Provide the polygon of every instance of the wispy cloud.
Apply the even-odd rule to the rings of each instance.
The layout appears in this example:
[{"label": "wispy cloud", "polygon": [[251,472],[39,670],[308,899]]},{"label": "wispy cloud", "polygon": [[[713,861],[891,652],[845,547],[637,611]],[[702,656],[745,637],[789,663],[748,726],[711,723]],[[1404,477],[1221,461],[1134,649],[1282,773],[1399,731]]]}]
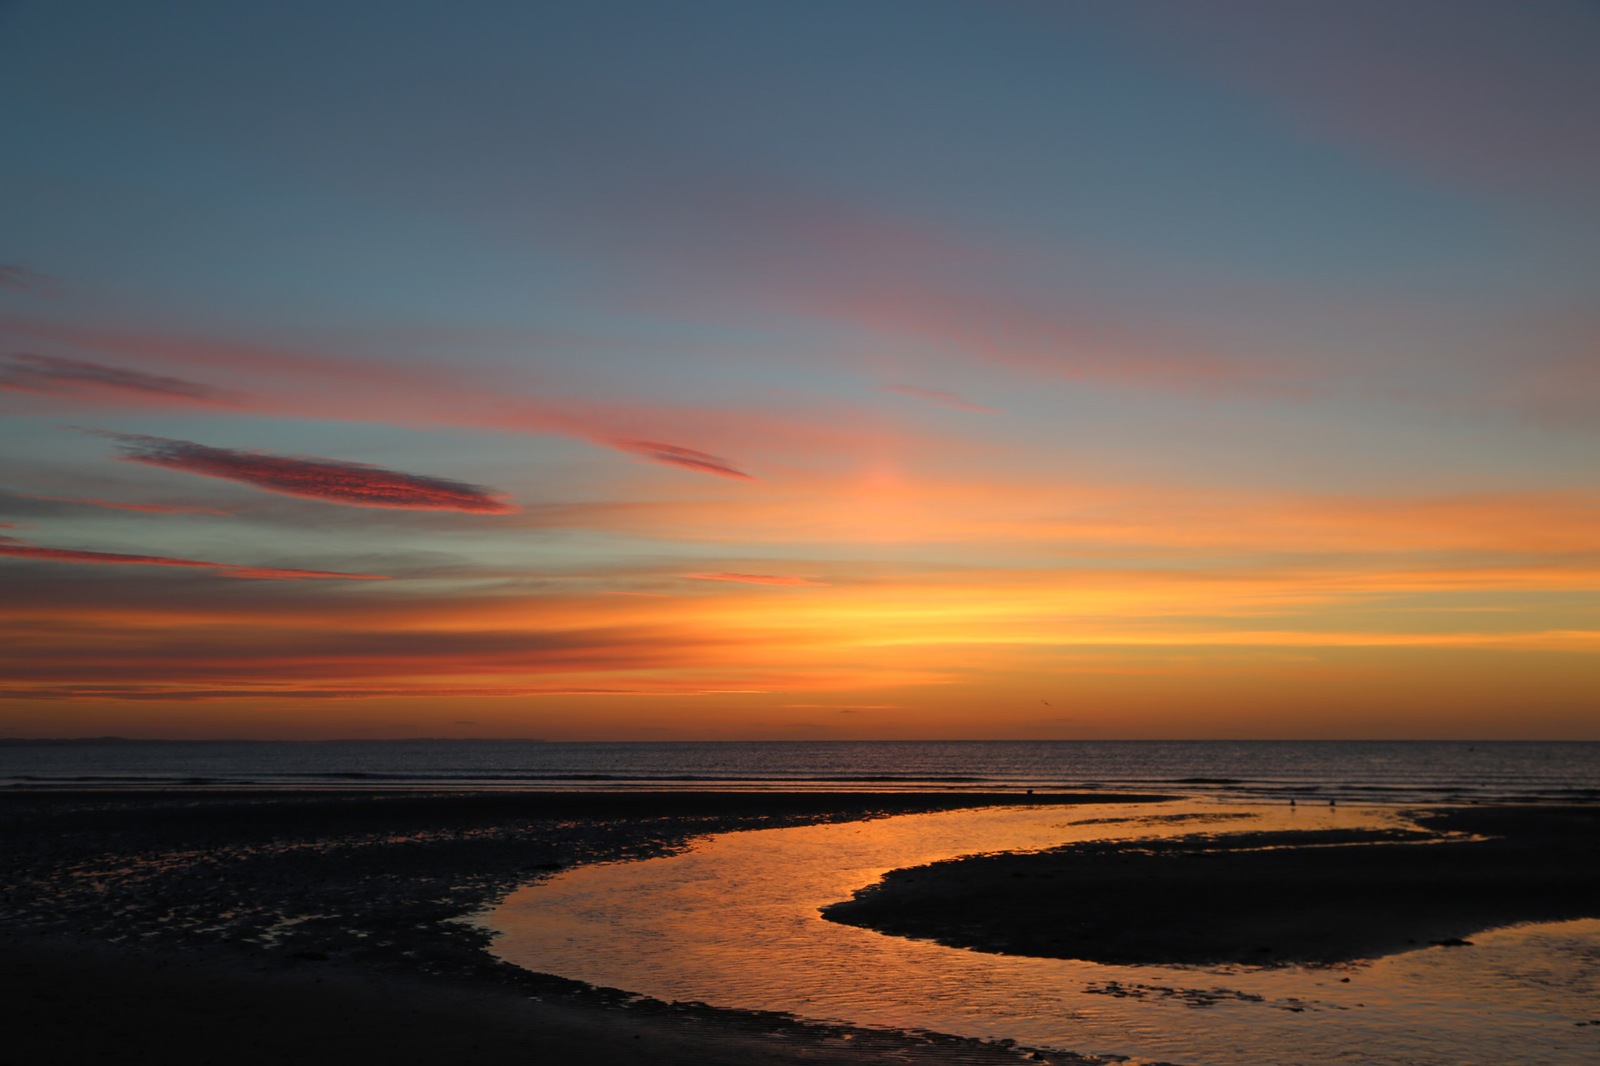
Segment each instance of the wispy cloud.
[{"label": "wispy cloud", "polygon": [[371,465],[322,458],[281,456],[267,453],[219,448],[187,441],[135,434],[99,433],[120,443],[125,460],[253,485],[266,490],[353,506],[505,514],[519,510],[491,489],[453,480],[398,472]]},{"label": "wispy cloud", "polygon": [[[726,653],[718,644],[707,645],[694,636],[658,627],[601,626],[574,630],[541,630],[526,623],[514,629],[422,629],[331,628],[304,621],[218,626],[189,618],[172,625],[116,630],[109,640],[105,631],[90,631],[77,643],[57,639],[56,632],[37,639],[18,636],[27,622],[3,617],[11,612],[0,604],[0,635],[34,652],[27,660],[8,663],[7,682],[69,685],[247,687],[265,696],[278,688],[367,689],[377,685],[392,695],[416,696],[437,691],[507,696],[536,690],[621,692],[659,686],[657,679],[629,679],[627,671],[667,671]],[[712,687],[705,678],[679,678],[697,692]],[[398,609],[415,619],[402,598]]]},{"label": "wispy cloud", "polygon": [[613,438],[605,443],[620,450],[659,462],[726,477],[748,480],[754,480],[753,476],[731,465],[729,461],[715,455],[675,445],[651,441]]},{"label": "wispy cloud", "polygon": [[217,516],[231,516],[234,512],[223,509],[197,506],[111,500],[85,497],[70,497],[36,494],[18,493],[21,498],[48,502],[141,513],[164,514],[193,514]]},{"label": "wispy cloud", "polygon": [[784,294],[788,300],[802,299],[801,311],[958,353],[971,365],[1061,379],[1172,392],[1215,393],[1237,389],[1288,397],[1304,396],[1317,378],[1314,369],[1231,347],[1201,331],[1180,329],[1155,315],[1142,316],[1107,306],[1060,306],[1050,295],[1028,285],[1005,286],[954,279],[912,277],[908,282],[847,287],[820,283],[812,293]]},{"label": "wispy cloud", "polygon": [[0,389],[47,394],[77,393],[108,390],[200,403],[233,405],[237,400],[225,392],[190,380],[81,360],[25,353],[13,353],[0,358]]},{"label": "wispy cloud", "polygon": [[684,575],[688,578],[696,580],[765,585],[784,586],[828,587],[830,583],[799,576],[732,573],[720,572],[718,573],[695,573]]},{"label": "wispy cloud", "polygon": [[[1100,256],[1052,253],[821,194],[765,173],[758,182],[672,190],[655,203],[678,220],[692,217],[705,232],[737,231],[738,241],[707,241],[686,257],[674,246],[681,298],[722,307],[733,295],[743,304],[864,329],[987,369],[1166,392],[1211,393],[1244,390],[1292,398],[1303,396],[1326,376],[1320,368],[1295,361],[1239,323],[1198,325],[1177,310],[1228,290],[1189,275],[1135,275]],[[1163,293],[1162,307],[1126,299],[1129,285]],[[1125,279],[1120,295],[1113,281],[1119,274]]]},{"label": "wispy cloud", "polygon": [[57,548],[23,544],[10,537],[0,537],[0,555],[73,564],[156,566],[214,570],[228,577],[273,580],[336,579],[357,580],[388,580],[381,575],[359,574],[299,569],[260,567],[181,558]]},{"label": "wispy cloud", "polygon": [[[256,684],[233,687],[199,687],[164,684],[134,685],[80,685],[44,683],[0,689],[0,700],[96,700],[190,702],[249,700],[311,700],[414,699],[423,691],[431,699],[522,698],[546,696],[605,696],[660,697],[726,694],[728,690],[667,686],[658,689],[581,687],[565,685],[520,685],[484,684],[472,687],[420,686],[416,683],[400,686],[347,685],[312,687],[296,684],[273,685]],[[475,720],[454,720],[452,725],[467,726],[480,724]]]},{"label": "wispy cloud", "polygon": [[57,296],[59,281],[55,278],[16,264],[0,264],[0,289],[48,297]]},{"label": "wispy cloud", "polygon": [[[35,700],[113,700],[126,701],[201,702],[268,698],[325,700],[399,697],[414,694],[415,689],[345,688],[284,686],[197,687],[178,685],[42,685],[14,688],[0,698]],[[446,690],[430,690],[430,696],[440,699],[455,695],[482,695],[486,693],[473,691],[457,693]]]},{"label": "wispy cloud", "polygon": [[[642,459],[722,477],[754,479],[733,461],[713,452],[667,442],[689,440],[717,447],[724,441],[814,454],[855,452],[897,432],[864,418],[862,412],[800,417],[789,411],[693,406],[615,398],[557,397],[548,382],[533,382],[492,371],[464,374],[400,362],[346,357],[306,350],[170,332],[95,327],[0,312],[0,333],[40,344],[111,353],[144,363],[219,376],[238,391],[209,393],[257,414],[422,426],[447,425],[522,434],[556,434]],[[102,389],[94,398],[188,405],[198,401],[187,394]],[[63,385],[54,392],[69,395]]]},{"label": "wispy cloud", "polygon": [[926,400],[955,409],[978,413],[997,413],[996,408],[974,402],[952,391],[904,384],[890,384],[883,387],[887,391]]}]

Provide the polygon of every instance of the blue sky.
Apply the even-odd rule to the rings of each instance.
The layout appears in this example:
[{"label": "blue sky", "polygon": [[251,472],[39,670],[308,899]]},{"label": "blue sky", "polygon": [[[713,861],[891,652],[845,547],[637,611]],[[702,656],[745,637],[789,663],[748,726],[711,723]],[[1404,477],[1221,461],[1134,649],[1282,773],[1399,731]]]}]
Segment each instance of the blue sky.
[{"label": "blue sky", "polygon": [[[1296,679],[1329,692],[1298,735],[1593,735],[1600,499],[1600,71],[1600,13],[1582,3],[617,3],[22,3],[0,12],[0,549],[16,593],[1,623],[43,645],[0,715],[0,733],[406,734],[467,718],[501,735],[1163,735],[1284,728],[1273,701]],[[255,647],[153,663],[209,623]],[[1013,691],[1081,692],[1069,722],[1047,720]],[[286,639],[290,618],[340,627],[325,656]],[[504,502],[494,513],[440,504],[443,482]],[[821,698],[882,707],[844,721],[811,712]],[[1233,717],[1183,717],[1184,695]]]}]

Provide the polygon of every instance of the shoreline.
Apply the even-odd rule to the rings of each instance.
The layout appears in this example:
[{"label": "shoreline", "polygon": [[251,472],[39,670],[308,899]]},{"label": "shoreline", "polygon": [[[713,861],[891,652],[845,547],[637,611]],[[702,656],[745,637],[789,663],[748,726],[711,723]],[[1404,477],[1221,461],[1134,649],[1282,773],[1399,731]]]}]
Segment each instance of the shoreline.
[{"label": "shoreline", "polygon": [[1038,852],[974,855],[898,870],[822,911],[826,920],[988,953],[1077,960],[1110,965],[1264,966],[1327,965],[1376,959],[1426,946],[1471,947],[1470,936],[1511,925],[1600,917],[1600,806],[1405,808],[1418,829],[1280,830],[1198,834],[1129,845],[1099,842],[1070,844]]},{"label": "shoreline", "polygon": [[[280,1062],[290,1057],[307,1066],[381,1057],[394,1063],[489,1062],[532,1052],[552,1063],[833,1063],[914,1062],[964,1064],[1101,1061],[955,1037],[814,1023],[785,1015],[663,1003],[512,966],[489,955],[490,932],[462,921],[517,888],[575,865],[667,855],[710,833],[978,807],[1154,802],[1175,797],[992,793],[655,793],[314,790],[187,789],[0,792],[0,850],[9,861],[0,878],[0,993],[22,1006],[0,1063],[77,1063],[107,1056],[126,1062]],[[1524,820],[1545,816],[1556,808],[1438,808],[1428,817]],[[1575,808],[1593,821],[1600,807]]]},{"label": "shoreline", "polygon": [[[1103,795],[839,793],[572,793],[184,790],[157,791],[0,792],[0,850],[9,860],[0,878],[0,995],[27,1008],[9,1028],[0,1063],[78,1063],[108,1056],[124,1062],[342,1063],[380,1056],[392,1063],[495,1062],[534,1051],[551,1063],[863,1063],[911,1060],[977,1066],[1025,1061],[1016,1047],[929,1034],[819,1025],[784,1016],[651,1001],[512,966],[488,954],[489,932],[460,921],[516,888],[573,865],[665,855],[708,833],[1005,804],[1061,805],[1116,802]],[[1093,1061],[1052,1054],[1055,1062]]]}]

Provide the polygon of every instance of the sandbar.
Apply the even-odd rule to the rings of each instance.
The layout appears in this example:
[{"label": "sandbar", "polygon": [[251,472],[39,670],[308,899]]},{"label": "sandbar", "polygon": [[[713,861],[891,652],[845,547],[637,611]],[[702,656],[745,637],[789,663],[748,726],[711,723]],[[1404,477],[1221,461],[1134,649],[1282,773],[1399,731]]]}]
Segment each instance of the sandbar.
[{"label": "sandbar", "polygon": [[982,951],[1117,964],[1323,964],[1375,958],[1433,944],[1464,947],[1475,932],[1519,923],[1600,917],[1600,807],[1445,808],[1414,814],[1419,830],[1337,830],[1204,834],[1128,844],[1079,843],[1039,852],[972,856],[889,873],[883,880],[824,910],[826,919]]}]

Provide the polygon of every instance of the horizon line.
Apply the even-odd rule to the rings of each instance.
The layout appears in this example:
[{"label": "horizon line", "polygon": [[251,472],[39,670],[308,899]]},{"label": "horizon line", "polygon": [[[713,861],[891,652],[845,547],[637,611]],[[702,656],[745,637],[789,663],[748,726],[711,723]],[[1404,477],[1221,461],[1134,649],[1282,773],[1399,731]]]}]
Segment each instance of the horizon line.
[{"label": "horizon line", "polygon": [[657,744],[811,744],[898,743],[902,744],[1065,743],[1448,743],[1471,744],[1522,743],[1600,743],[1600,737],[1159,737],[1086,737],[908,738],[733,738],[559,739],[515,736],[459,737],[429,735],[374,737],[131,737],[116,735],[96,735],[90,736],[0,737],[0,745],[116,743],[249,743],[253,744],[420,743]]}]

